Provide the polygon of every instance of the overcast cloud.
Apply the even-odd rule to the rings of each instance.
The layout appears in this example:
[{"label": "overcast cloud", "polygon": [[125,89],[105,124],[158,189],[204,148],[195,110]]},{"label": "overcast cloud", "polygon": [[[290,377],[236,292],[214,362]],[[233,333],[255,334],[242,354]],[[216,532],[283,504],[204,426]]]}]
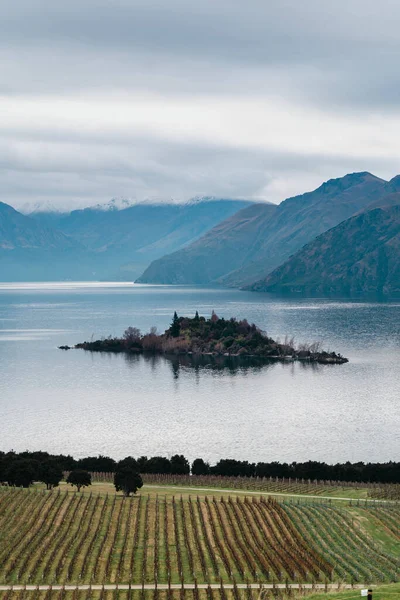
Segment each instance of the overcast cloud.
[{"label": "overcast cloud", "polygon": [[400,38],[398,31],[400,4],[397,0],[229,0],[69,0],[66,4],[49,0],[3,0],[0,4],[0,200],[19,207],[48,201],[64,209],[105,202],[114,197],[182,201],[197,194],[276,201],[315,188],[324,180],[350,172],[367,170],[387,179],[400,172]]}]

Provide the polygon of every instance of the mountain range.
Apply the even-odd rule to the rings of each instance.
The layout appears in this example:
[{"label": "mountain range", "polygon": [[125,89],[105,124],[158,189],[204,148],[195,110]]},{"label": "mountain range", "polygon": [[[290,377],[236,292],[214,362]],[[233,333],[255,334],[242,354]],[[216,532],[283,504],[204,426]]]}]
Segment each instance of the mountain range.
[{"label": "mountain range", "polygon": [[179,249],[201,236],[215,225],[251,203],[244,200],[202,198],[183,204],[170,203],[156,204],[142,203],[117,210],[114,204],[106,211],[102,206],[64,213],[35,210],[31,215],[23,215],[7,204],[0,203],[0,280],[101,279],[136,279],[151,261],[165,254]]},{"label": "mountain range", "polygon": [[[218,225],[194,243],[177,252],[164,257],[152,263],[138,281],[146,283],[216,283],[236,287],[248,285],[265,276],[285,261],[295,252],[318,235],[342,222],[381,197],[400,188],[400,180],[385,181],[368,173],[347,174],[344,178],[330,180],[314,191],[285,200],[281,204],[273,206],[265,204],[256,209],[250,208],[242,210],[225,222]],[[222,266],[217,270],[209,267],[210,262],[215,262],[215,251],[220,253],[218,263]],[[253,214],[253,210],[257,212],[255,219],[250,218]]]},{"label": "mountain range", "polygon": [[305,246],[287,261],[262,280],[257,282],[250,287],[253,291],[272,292],[282,294],[298,294],[310,296],[332,296],[388,298],[400,296],[400,194],[395,194],[381,200],[382,207],[372,207],[344,221],[335,227],[322,234]]},{"label": "mountain range", "polygon": [[70,270],[70,277],[73,273],[76,278],[85,277],[87,273],[86,269],[81,268],[80,258],[85,257],[86,249],[70,239],[61,231],[40,223],[28,216],[24,215],[5,203],[0,202],[0,281],[18,281],[25,280],[29,281],[41,279],[60,279],[60,273],[69,272],[64,269],[69,264],[75,268]]},{"label": "mountain range", "polygon": [[287,199],[279,205],[227,199],[203,198],[186,203],[135,204],[121,209],[113,202],[107,207],[95,207],[63,213],[36,210],[30,215],[23,215],[7,205],[0,203],[0,280],[77,279],[121,279],[154,284],[202,284],[221,285],[282,294],[362,296],[373,294],[384,297],[400,296],[399,249],[400,175],[387,182],[367,172],[360,172],[329,180],[313,191]]}]

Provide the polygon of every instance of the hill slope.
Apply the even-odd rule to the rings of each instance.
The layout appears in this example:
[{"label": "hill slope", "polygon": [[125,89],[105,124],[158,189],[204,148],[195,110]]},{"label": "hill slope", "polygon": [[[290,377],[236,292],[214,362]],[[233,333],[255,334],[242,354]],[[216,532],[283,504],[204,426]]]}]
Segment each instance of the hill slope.
[{"label": "hill slope", "polygon": [[175,252],[151,263],[145,272],[137,281],[145,283],[156,281],[157,283],[180,284],[198,284],[216,280],[227,272],[228,268],[232,270],[240,268],[246,261],[252,242],[257,236],[263,223],[267,224],[277,209],[277,205],[269,204],[254,204],[240,211],[217,225],[202,237],[183,250]]},{"label": "hill slope", "polygon": [[251,286],[253,290],[293,294],[354,296],[363,295],[382,297],[400,297],[400,205],[393,205],[369,210],[344,221],[334,228],[324,233],[308,244],[264,279]]},{"label": "hill slope", "polygon": [[[142,282],[163,283],[208,283],[212,281],[231,286],[238,287],[255,281],[281,264],[292,254],[315,237],[356,213],[384,195],[387,182],[367,172],[350,174],[341,178],[328,181],[312,192],[287,199],[274,209],[267,205],[260,207],[254,219],[248,219],[248,213],[241,211],[233,219],[222,224],[197,241],[181,251],[165,257],[150,266],[138,280]],[[220,252],[223,257],[221,268],[215,269],[212,263],[220,261],[215,252]]]}]

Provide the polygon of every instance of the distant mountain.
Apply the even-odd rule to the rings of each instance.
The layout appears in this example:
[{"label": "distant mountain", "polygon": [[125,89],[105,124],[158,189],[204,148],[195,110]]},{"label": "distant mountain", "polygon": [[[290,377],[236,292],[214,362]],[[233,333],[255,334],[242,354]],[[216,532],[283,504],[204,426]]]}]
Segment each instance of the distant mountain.
[{"label": "distant mountain", "polygon": [[250,287],[255,291],[264,291],[284,294],[352,296],[400,297],[400,194],[397,194],[397,205],[394,197],[389,197],[393,205],[370,209],[348,219],[318,237],[304,247],[264,279]]},{"label": "distant mountain", "polygon": [[[42,232],[42,252],[38,253],[37,246],[31,245],[31,252],[36,256],[27,256],[28,245],[24,251],[0,257],[0,278],[4,280],[5,264],[15,264],[18,254],[18,272],[22,278],[46,278],[46,268],[51,278],[126,279],[134,280],[152,260],[183,247],[197,239],[215,225],[251,203],[247,201],[209,198],[196,199],[185,204],[155,204],[143,203],[123,208],[124,204],[112,202],[107,208],[103,206],[74,211],[67,214],[37,210],[28,217],[12,209],[15,219],[20,223],[21,237],[32,238],[31,231]],[[58,267],[46,254],[46,250],[55,248],[52,237],[65,249],[62,257],[57,256]],[[10,227],[0,213],[0,227],[10,231]],[[69,264],[69,254],[74,257]]]},{"label": "distant mountain", "polygon": [[0,280],[4,281],[11,280],[25,280],[55,278],[62,272],[64,277],[68,276],[65,270],[65,265],[69,263],[76,268],[69,271],[70,277],[74,270],[82,275],[81,262],[77,258],[85,259],[86,250],[61,232],[45,225],[39,223],[29,216],[23,215],[7,204],[0,202]]},{"label": "distant mountain", "polygon": [[237,201],[226,199],[203,200],[184,204],[149,204],[145,203],[134,205],[123,210],[107,211],[95,209],[87,209],[73,212],[59,222],[58,226],[64,233],[96,254],[104,276],[122,278],[135,279],[152,261],[163,255],[181,248],[197,239],[215,225],[249,204],[245,201]]},{"label": "distant mountain", "polygon": [[0,201],[0,249],[5,250],[13,250],[19,248],[67,248],[71,246],[71,242],[64,234],[41,225],[31,218],[20,213],[10,206]]},{"label": "distant mountain", "polygon": [[[18,210],[23,214],[30,216],[40,216],[44,214],[53,216],[70,214],[71,211],[60,207],[50,200],[45,201],[31,202],[26,202],[21,205]],[[111,210],[122,210],[137,203],[135,201],[127,198],[120,197],[116,197],[104,203],[99,203],[90,207],[97,210],[102,210],[106,211]],[[89,208],[87,207],[80,207],[80,209]]]},{"label": "distant mountain", "polygon": [[135,205],[135,201],[122,197],[114,198],[104,204],[97,204],[94,208],[98,210],[109,211],[119,210],[123,210],[132,206]]},{"label": "distant mountain", "polygon": [[199,284],[212,281],[217,281],[219,277],[226,274],[228,268],[232,270],[240,268],[245,262],[247,257],[246,251],[249,247],[249,240],[255,240],[260,230],[261,223],[268,223],[278,207],[273,204],[255,204],[243,209],[214,227],[201,238],[184,249],[173,253],[151,263],[145,272],[137,281],[145,283],[152,282],[174,284]]},{"label": "distant mountain", "polygon": [[[182,250],[162,258],[151,264],[138,281],[152,283],[220,283],[227,286],[240,287],[260,279],[282,263],[305,244],[321,233],[327,230],[361,210],[389,191],[387,182],[367,172],[350,174],[338,179],[329,180],[314,191],[288,199],[274,208],[267,204],[243,210]],[[395,181],[390,191],[394,191],[397,185]]]}]

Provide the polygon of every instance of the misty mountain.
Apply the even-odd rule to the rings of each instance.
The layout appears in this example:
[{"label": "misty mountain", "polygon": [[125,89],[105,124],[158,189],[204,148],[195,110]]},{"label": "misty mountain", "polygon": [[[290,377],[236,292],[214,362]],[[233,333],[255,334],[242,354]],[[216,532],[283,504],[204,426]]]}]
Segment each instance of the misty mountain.
[{"label": "misty mountain", "polygon": [[[10,242],[12,231],[16,230],[9,217],[0,213],[0,230],[4,249],[15,250],[11,253],[0,256],[0,279],[10,278],[14,267],[16,277],[29,280],[38,278],[43,279],[85,278],[90,279],[135,279],[151,261],[165,254],[181,248],[197,239],[216,224],[251,203],[250,202],[210,198],[203,198],[183,204],[139,204],[118,210],[114,203],[107,208],[99,207],[73,211],[67,214],[38,210],[27,217],[9,207],[15,221],[19,223],[19,242],[12,246]],[[33,231],[37,238],[42,238],[42,244],[22,245],[22,239],[33,239]]]},{"label": "misty mountain", "polygon": [[[63,278],[70,277],[74,275],[87,277],[90,272],[85,248],[61,232],[46,225],[39,223],[32,218],[20,213],[10,206],[0,202],[0,280],[5,281],[44,279],[59,279],[61,273]],[[86,263],[85,267],[81,266]]]},{"label": "misty mountain", "polygon": [[[281,264],[305,244],[320,234],[353,215],[390,191],[394,191],[400,183],[392,180],[392,189],[389,183],[367,172],[348,174],[342,178],[330,180],[315,190],[286,200],[274,208],[267,204],[240,211],[234,217],[220,224],[194,243],[179,251],[164,257],[151,264],[139,279],[140,282],[155,283],[207,283],[214,282],[229,286],[240,287],[260,279]],[[217,256],[216,252],[220,253],[221,259]]]},{"label": "misty mountain", "polygon": [[400,194],[397,194],[397,204],[394,194],[390,198],[391,206],[382,202],[383,207],[373,208],[354,216],[319,236],[304,247],[264,279],[250,287],[255,291],[264,291],[287,294],[342,296],[372,296],[380,298],[392,298],[400,296]]},{"label": "misty mountain", "polygon": [[249,239],[254,239],[259,235],[261,223],[267,223],[278,208],[275,204],[253,204],[243,209],[221,223],[217,225],[197,241],[191,244],[185,249],[171,254],[153,262],[139,279],[138,282],[151,282],[181,284],[199,284],[216,280],[227,272],[227,268],[232,270],[238,269],[245,263],[247,255],[242,250],[248,246]]},{"label": "misty mountain", "polygon": [[98,269],[103,277],[135,279],[149,264],[152,260],[181,248],[197,239],[215,225],[249,204],[249,202],[224,199],[203,198],[184,204],[137,204],[122,210],[105,210],[101,207],[74,211],[59,220],[57,226],[65,235],[78,242],[97,256]]},{"label": "misty mountain", "polygon": [[218,223],[249,204],[249,202],[220,199],[204,199],[203,201],[191,202],[184,204],[138,204],[122,210],[113,210],[107,211],[89,208],[75,211],[59,221],[58,227],[66,234],[84,244],[90,249],[100,252],[115,250],[139,251],[143,254],[166,252],[171,248],[177,248],[191,242]]},{"label": "misty mountain", "polygon": [[70,248],[75,245],[68,237],[61,232],[48,227],[39,223],[32,218],[22,214],[7,204],[0,202],[0,249],[4,250],[49,248],[50,249],[63,249]]}]

